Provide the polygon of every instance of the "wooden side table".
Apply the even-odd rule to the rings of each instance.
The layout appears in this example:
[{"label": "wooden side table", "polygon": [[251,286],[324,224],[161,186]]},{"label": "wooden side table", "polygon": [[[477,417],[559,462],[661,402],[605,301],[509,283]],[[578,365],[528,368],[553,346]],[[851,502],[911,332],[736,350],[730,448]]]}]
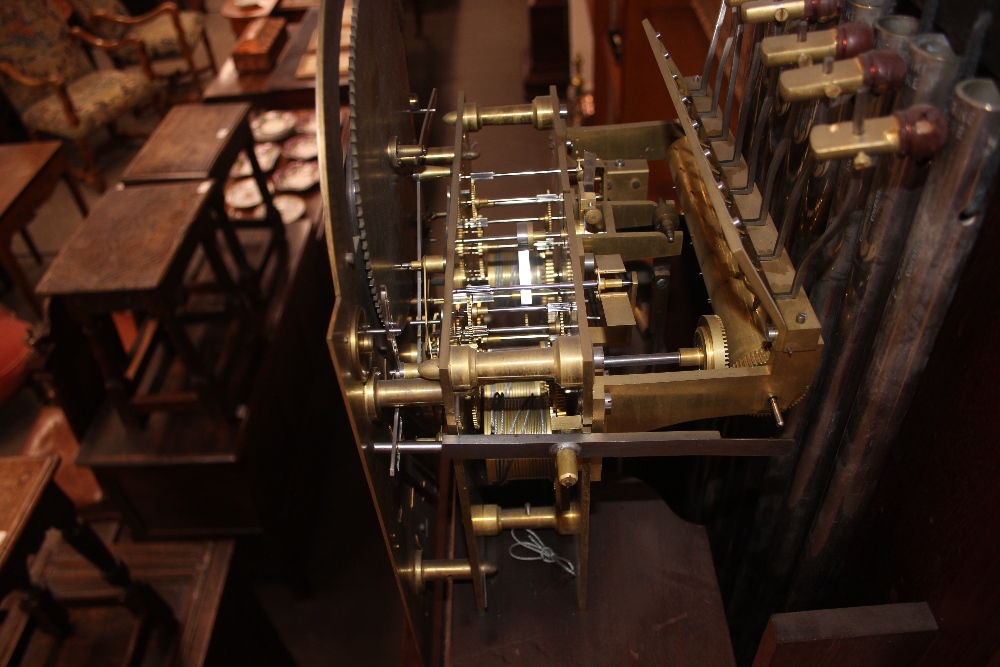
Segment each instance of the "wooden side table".
[{"label": "wooden side table", "polygon": [[71,175],[59,142],[38,142],[34,143],[0,145],[0,164],[4,165],[4,174],[0,182],[0,261],[7,272],[26,296],[39,317],[43,314],[42,305],[33,287],[13,253],[11,243],[15,232],[20,234],[37,262],[41,265],[42,259],[27,230],[37,208],[48,199],[60,178],[64,179],[83,217],[87,217],[87,207]]},{"label": "wooden side table", "polygon": [[[176,615],[177,629],[171,636],[151,635],[140,663],[145,667],[198,667],[239,665],[243,667],[292,667],[293,660],[246,582],[231,569],[235,543],[226,540],[161,543],[117,543],[108,548],[136,576],[158,592]],[[93,567],[52,535],[35,558],[31,568],[33,579],[46,587],[68,610],[74,631],[64,638],[32,630],[26,613],[13,605],[7,605],[8,616],[0,626],[0,664],[7,665],[15,645],[20,658],[18,667],[106,667],[110,665],[140,664],[121,659],[128,655],[128,641],[137,631],[137,620],[112,606],[95,604],[114,592]]]},{"label": "wooden side table", "polygon": [[[301,23],[287,25],[289,40],[271,72],[241,74],[236,69],[232,57],[228,58],[220,67],[218,75],[207,85],[203,97],[204,102],[212,104],[239,101],[250,101],[258,108],[273,109],[277,108],[288,109],[313,108],[315,104],[316,78],[297,78],[295,74],[303,55],[307,53],[312,35],[318,24],[318,9],[309,9],[304,13]],[[347,104],[347,73],[345,68],[341,73],[339,94],[342,104]],[[349,23],[347,29],[349,35]]]},{"label": "wooden side table", "polygon": [[[146,415],[159,411],[206,410],[224,423],[234,419],[234,406],[228,404],[221,380],[249,328],[249,295],[236,284],[216,243],[216,225],[208,205],[216,186],[212,180],[124,187],[107,193],[97,204],[88,220],[70,237],[39,284],[38,293],[60,298],[85,331],[104,377],[105,385],[125,425],[134,430],[141,430]],[[134,346],[126,353],[111,319],[111,312],[130,311],[144,318]],[[207,354],[197,346],[195,336],[204,335],[212,322],[226,331],[218,348]],[[170,372],[173,357],[184,367],[180,379]],[[192,260],[204,256],[208,267]]]},{"label": "wooden side table", "polygon": [[221,228],[247,287],[253,284],[245,256],[237,240],[234,228],[226,216],[222,186],[241,150],[246,152],[266,209],[264,222],[240,222],[241,227],[264,226],[271,231],[271,242],[256,273],[262,274],[274,250],[284,243],[284,227],[267,185],[267,180],[260,168],[253,149],[254,142],[249,123],[250,105],[245,102],[213,105],[191,104],[173,106],[122,174],[122,182],[129,185],[196,180],[214,179],[218,187],[212,198],[212,207],[215,211]]},{"label": "wooden side table", "polygon": [[[54,475],[60,461],[56,456],[43,458],[15,457],[0,457],[0,599],[15,589],[22,592],[19,604],[23,614],[34,617],[42,630],[51,635],[64,638],[71,630],[67,610],[58,603],[45,583],[33,580],[28,570],[28,556],[39,551],[49,527],[56,527],[72,547],[99,571],[99,578],[114,589],[108,593],[140,619],[139,625],[144,626],[149,618],[171,630],[176,626],[176,619],[164,600],[147,584],[133,580],[128,567],[112,554],[90,526],[76,518],[71,501],[54,484]],[[144,642],[138,637],[132,652],[142,652]],[[12,649],[0,640],[0,657]]]}]

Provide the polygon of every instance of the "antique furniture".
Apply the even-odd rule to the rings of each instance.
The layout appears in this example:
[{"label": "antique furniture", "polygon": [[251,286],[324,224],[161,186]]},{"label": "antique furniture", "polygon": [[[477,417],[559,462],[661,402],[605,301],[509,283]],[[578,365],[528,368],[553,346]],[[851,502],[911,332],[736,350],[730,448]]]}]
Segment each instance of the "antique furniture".
[{"label": "antique furniture", "polygon": [[[128,663],[130,638],[142,628],[122,610],[100,603],[114,591],[93,567],[57,539],[49,539],[31,567],[32,577],[67,606],[74,631],[60,639],[32,629],[27,614],[16,606],[4,604],[7,616],[0,628],[0,661],[18,667],[50,666],[101,667],[111,664],[137,664],[175,667],[206,667],[235,664],[286,667],[295,664],[245,581],[233,569],[234,542],[214,541],[162,543],[120,543],[111,545],[110,552],[130,569],[132,573],[157,591],[176,614],[177,629],[169,636],[151,635],[143,655]],[[17,660],[7,662],[18,643]]]},{"label": "antique furniture", "polygon": [[[104,191],[104,182],[88,138],[98,129],[111,125],[122,115],[159,99],[146,53],[140,41],[130,37],[114,40],[99,39],[76,28],[69,30],[48,3],[31,0],[13,0],[0,6],[0,79],[8,96],[32,137],[50,136],[73,141],[83,157],[84,169],[77,176],[99,191]],[[139,68],[94,70],[79,42],[107,51],[132,50]]]},{"label": "antique furniture", "polygon": [[58,528],[64,539],[97,570],[95,578],[108,590],[101,597],[124,607],[136,629],[128,649],[128,660],[141,661],[153,631],[169,634],[177,627],[174,613],[156,590],[147,583],[133,579],[128,566],[109,550],[90,526],[76,518],[72,504],[53,482],[59,458],[0,457],[0,534],[4,535],[0,547],[0,598],[15,590],[20,592],[19,607],[23,610],[19,621],[9,622],[17,612],[10,608],[0,636],[0,662],[8,664],[20,642],[20,635],[29,615],[47,636],[64,639],[75,630],[69,613],[56,598],[45,580],[29,574],[28,556],[39,551],[49,527]]},{"label": "antique furniture", "polygon": [[[202,74],[209,71],[213,76],[218,72],[205,29],[205,16],[203,12],[179,9],[176,2],[163,2],[154,9],[139,16],[130,16],[124,4],[119,0],[71,0],[74,12],[90,32],[107,40],[119,40],[127,37],[139,40],[143,45],[151,63],[182,59],[195,92],[181,98],[195,101],[199,100],[203,91]],[[135,50],[121,49],[110,52],[120,67],[136,63]],[[203,45],[208,64],[200,68],[195,64],[194,55],[199,44]]]},{"label": "antique furniture", "polygon": [[289,39],[274,68],[268,73],[239,74],[231,57],[221,67],[218,75],[206,87],[204,101],[208,103],[242,101],[248,101],[261,108],[283,108],[287,109],[308,108],[315,106],[316,78],[297,78],[295,73],[301,59],[308,50],[310,39],[318,24],[318,10],[308,10],[300,24],[289,24],[287,28]]},{"label": "antique furniture", "polygon": [[[237,264],[246,287],[254,294],[259,294],[256,276],[261,275],[284,241],[284,226],[272,200],[272,196],[253,150],[254,141],[249,124],[250,105],[243,103],[211,105],[181,105],[173,107],[123,172],[122,182],[129,185],[212,179],[217,183],[212,192],[212,206],[220,220],[226,218],[222,184],[226,181],[231,168],[241,150],[247,154],[266,212],[263,222],[244,221],[219,225],[227,239],[227,247]],[[269,242],[259,265],[251,270],[235,234],[235,226],[262,226],[269,230]]]},{"label": "antique furniture", "polygon": [[[323,334],[332,298],[324,244],[314,217],[287,225],[287,260],[276,265],[264,292],[271,295],[260,318],[262,328],[256,344],[239,347],[236,401],[242,406],[238,422],[220,423],[201,411],[163,413],[137,432],[126,428],[109,401],[102,404],[82,438],[77,463],[91,469],[137,539],[170,539],[206,536],[240,538],[252,567],[301,583],[303,547],[316,507],[319,481],[338,414],[323,401],[335,385],[331,366],[322,362]],[[258,262],[268,241],[261,230],[247,229],[239,232],[252,264]]]},{"label": "antique furniture", "polygon": [[256,72],[270,72],[274,66],[286,42],[287,36],[285,19],[276,18],[260,18],[252,21],[242,33],[232,51],[232,58],[237,70],[241,74]]},{"label": "antique furniture", "polygon": [[13,253],[11,242],[14,234],[19,233],[35,259],[41,265],[42,259],[27,230],[36,209],[49,197],[60,178],[64,180],[83,216],[87,217],[87,207],[79,192],[59,143],[55,142],[35,142],[26,144],[0,145],[0,163],[6,165],[4,178],[0,184],[0,262],[28,299],[38,316],[42,318],[42,306],[31,284]]},{"label": "antique furniture", "polygon": [[[240,343],[250,335],[250,303],[257,291],[255,277],[246,269],[239,278],[245,289],[237,285],[217,245],[217,230],[229,224],[209,211],[216,182],[206,180],[126,187],[108,192],[94,207],[88,220],[74,232],[39,283],[38,292],[62,299],[87,334],[120,417],[131,429],[140,429],[149,414],[165,410],[205,409],[222,423],[235,418],[237,405],[233,400],[233,389],[227,386]],[[145,317],[142,330],[131,350],[125,350],[110,318],[114,311],[131,311]],[[228,336],[221,348],[212,352],[203,348],[212,322]],[[184,370],[179,378],[169,376],[170,361],[176,359]],[[238,243],[227,246],[227,254],[234,257],[243,254]],[[223,238],[235,238],[231,231]]]}]

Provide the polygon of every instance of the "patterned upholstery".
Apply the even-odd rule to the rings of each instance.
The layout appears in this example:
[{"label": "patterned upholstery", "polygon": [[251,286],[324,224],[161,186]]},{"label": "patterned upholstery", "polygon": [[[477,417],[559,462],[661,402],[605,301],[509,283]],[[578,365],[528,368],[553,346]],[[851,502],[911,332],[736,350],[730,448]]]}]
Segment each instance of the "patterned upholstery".
[{"label": "patterned upholstery", "polygon": [[[37,78],[46,78],[54,74],[68,81],[76,78],[92,69],[84,51],[79,42],[68,35],[67,27],[46,1],[40,0],[1,0],[0,5],[0,61],[8,62],[26,75]],[[0,80],[11,102],[20,113],[36,102],[50,95],[53,91],[44,87],[32,88],[20,84],[0,74]]]},{"label": "patterned upholstery", "polygon": [[81,139],[126,112],[151,100],[156,88],[140,70],[93,70],[79,41],[69,35],[65,25],[45,0],[0,0],[0,58],[31,77],[44,78],[54,75],[62,77],[80,124],[72,127],[62,104],[51,87],[29,88],[1,74],[0,79],[13,105],[17,108],[26,127],[32,130],[68,139]]},{"label": "patterned upholstery", "polygon": [[105,39],[116,40],[122,38],[128,31],[128,26],[117,25],[107,21],[92,19],[92,14],[97,11],[104,11],[111,15],[128,16],[128,11],[124,4],[118,0],[69,0],[71,6],[76,17],[81,21],[84,28],[92,34]]},{"label": "patterned upholstery", "polygon": [[22,114],[23,124],[34,130],[69,139],[78,139],[86,137],[98,128],[109,123],[135,107],[150,101],[153,96],[154,86],[138,68],[124,70],[103,70],[89,73],[69,84],[67,90],[80,122],[78,126],[72,128],[59,100],[54,94],[34,104]]},{"label": "patterned upholstery", "polygon": [[[148,54],[153,60],[177,57],[182,56],[182,50],[178,41],[176,29],[170,16],[163,14],[146,23],[131,27],[118,25],[102,20],[92,18],[93,13],[101,10],[113,15],[128,16],[127,9],[120,0],[69,0],[75,12],[90,32],[107,39],[118,39],[126,35],[139,38],[144,44]],[[201,13],[192,11],[180,11],[179,15],[182,31],[189,47],[194,48],[202,36],[204,28],[204,18]],[[133,48],[123,48],[114,55],[121,62],[133,64],[137,61],[137,55]]]},{"label": "patterned upholstery", "polygon": [[[150,58],[154,60],[182,56],[182,50],[177,38],[177,33],[171,17],[162,15],[148,23],[133,27],[129,34],[140,39],[144,44]],[[187,11],[180,11],[179,18],[185,40],[190,48],[194,49],[201,37],[204,29],[204,16],[197,12]],[[127,62],[133,62],[137,60],[137,55],[134,48],[130,50],[122,48],[122,55]]]}]

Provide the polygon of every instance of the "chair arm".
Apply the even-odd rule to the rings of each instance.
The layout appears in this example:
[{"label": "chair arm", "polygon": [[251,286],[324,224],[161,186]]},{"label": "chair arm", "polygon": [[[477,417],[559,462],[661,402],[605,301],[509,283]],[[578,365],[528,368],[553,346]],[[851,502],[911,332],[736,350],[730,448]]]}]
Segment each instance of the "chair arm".
[{"label": "chair arm", "polygon": [[92,19],[102,20],[110,23],[127,26],[134,26],[149,22],[154,19],[163,14],[170,14],[176,18],[178,11],[178,7],[175,2],[170,1],[162,3],[152,10],[144,14],[137,16],[125,16],[112,14],[104,10],[98,10],[93,12]]},{"label": "chair arm", "polygon": [[113,51],[130,45],[136,49],[140,65],[147,79],[152,82],[154,77],[145,47],[140,39],[133,37],[126,37],[116,40],[103,39],[90,34],[77,27],[72,27],[69,32],[72,36],[93,47],[108,51]]},{"label": "chair arm", "polygon": [[0,61],[0,71],[19,83],[32,88],[51,87],[59,100],[67,116],[71,127],[77,127],[80,122],[67,91],[64,80],[55,74],[43,79],[32,77],[22,72],[9,63]]}]

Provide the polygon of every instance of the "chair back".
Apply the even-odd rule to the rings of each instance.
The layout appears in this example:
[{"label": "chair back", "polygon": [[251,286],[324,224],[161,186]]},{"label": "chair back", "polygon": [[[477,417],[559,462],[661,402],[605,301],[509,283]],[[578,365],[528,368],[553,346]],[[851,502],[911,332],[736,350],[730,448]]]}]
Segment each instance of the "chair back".
[{"label": "chair back", "polygon": [[[0,4],[0,61],[8,62],[27,76],[44,79],[56,73],[68,82],[92,70],[92,66],[79,42],[68,34],[68,27],[46,0],[3,0]],[[0,82],[14,107],[21,113],[36,102],[52,94],[52,90],[46,87],[34,88],[22,85],[6,76],[0,75]]]},{"label": "chair back", "polygon": [[128,30],[128,26],[113,23],[106,21],[93,19],[94,12],[103,11],[113,15],[128,16],[129,12],[123,2],[119,0],[68,0],[75,15],[81,22],[86,31],[101,38],[115,40],[122,38]]}]

